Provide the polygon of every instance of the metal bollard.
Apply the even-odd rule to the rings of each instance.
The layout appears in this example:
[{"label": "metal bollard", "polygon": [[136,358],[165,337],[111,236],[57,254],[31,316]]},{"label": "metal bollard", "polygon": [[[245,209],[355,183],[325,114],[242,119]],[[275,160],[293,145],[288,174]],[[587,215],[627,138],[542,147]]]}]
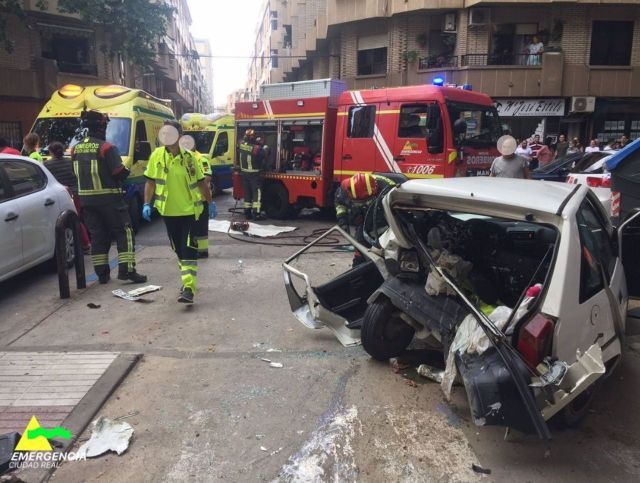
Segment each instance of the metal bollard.
[{"label": "metal bollard", "polygon": [[65,299],[70,297],[70,290],[68,272],[68,268],[66,264],[66,230],[71,229],[73,234],[74,250],[74,266],[76,274],[76,285],[77,289],[81,289],[86,288],[86,282],[84,260],[80,235],[80,221],[76,213],[70,210],[66,210],[57,218],[55,230],[56,246],[55,254],[59,283],[60,298]]}]

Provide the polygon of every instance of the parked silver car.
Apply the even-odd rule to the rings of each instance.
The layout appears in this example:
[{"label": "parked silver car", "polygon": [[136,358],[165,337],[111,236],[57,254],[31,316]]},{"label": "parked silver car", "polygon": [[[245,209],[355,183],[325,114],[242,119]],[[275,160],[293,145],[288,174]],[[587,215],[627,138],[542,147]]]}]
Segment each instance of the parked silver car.
[{"label": "parked silver car", "polygon": [[[283,265],[285,284],[293,314],[308,328],[331,328],[345,346],[361,342],[371,356],[382,361],[401,354],[415,337],[442,351],[448,363],[442,387],[447,395],[457,374],[464,385],[476,425],[504,425],[550,438],[546,421],[556,415],[566,424],[576,424],[587,412],[598,379],[612,372],[621,356],[629,294],[622,261],[623,233],[639,219],[637,213],[615,231],[595,194],[587,186],[494,178],[457,178],[437,180],[411,180],[394,189],[372,208],[384,210],[389,227],[380,238],[371,233],[373,248],[364,247],[336,226],[329,232],[342,234],[370,260],[319,286],[295,264],[314,243],[289,258]],[[305,281],[302,290],[293,283],[295,279]],[[632,296],[640,295],[639,287],[631,287]],[[362,331],[354,328],[360,319]]]},{"label": "parked silver car", "polygon": [[[55,225],[60,214],[66,210],[76,211],[71,197],[66,187],[57,182],[51,173],[41,164],[26,157],[7,155],[0,155],[0,221],[3,225],[0,231],[0,281],[5,280],[38,264],[53,258],[55,254]],[[73,260],[74,249],[72,231],[68,230],[65,250],[67,261]]]}]

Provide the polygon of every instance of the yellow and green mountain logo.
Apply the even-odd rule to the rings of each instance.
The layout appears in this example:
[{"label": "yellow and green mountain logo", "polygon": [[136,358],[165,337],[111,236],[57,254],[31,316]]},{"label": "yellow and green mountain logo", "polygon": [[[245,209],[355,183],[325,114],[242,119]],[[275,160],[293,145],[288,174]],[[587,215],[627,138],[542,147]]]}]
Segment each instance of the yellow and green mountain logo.
[{"label": "yellow and green mountain logo", "polygon": [[14,451],[54,451],[48,439],[54,438],[71,439],[71,432],[63,427],[45,428],[41,427],[36,417],[32,416]]}]

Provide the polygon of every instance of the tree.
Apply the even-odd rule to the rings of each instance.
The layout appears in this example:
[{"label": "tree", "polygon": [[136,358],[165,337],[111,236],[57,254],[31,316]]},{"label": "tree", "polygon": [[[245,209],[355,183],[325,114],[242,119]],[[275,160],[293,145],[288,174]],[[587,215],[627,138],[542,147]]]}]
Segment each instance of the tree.
[{"label": "tree", "polygon": [[[147,66],[151,64],[156,54],[158,40],[166,34],[168,23],[175,9],[165,0],[60,0],[58,6],[59,13],[78,14],[86,23],[95,28],[101,27],[108,36],[107,41],[100,45],[100,50],[106,53],[113,60],[119,53],[130,62],[142,66]],[[13,14],[22,20],[26,19],[21,0],[0,0],[0,42],[9,53],[13,48],[13,43],[6,33],[6,20],[8,15]],[[41,9],[46,8],[46,0],[38,0],[37,5]]]},{"label": "tree", "polygon": [[[22,0],[0,0],[0,46],[4,48],[9,53],[13,52],[14,46],[14,41],[9,38],[7,30],[7,20],[9,16],[14,15],[21,21],[25,20],[26,16],[22,8]],[[35,5],[41,9],[46,9],[46,0],[38,0]]]}]

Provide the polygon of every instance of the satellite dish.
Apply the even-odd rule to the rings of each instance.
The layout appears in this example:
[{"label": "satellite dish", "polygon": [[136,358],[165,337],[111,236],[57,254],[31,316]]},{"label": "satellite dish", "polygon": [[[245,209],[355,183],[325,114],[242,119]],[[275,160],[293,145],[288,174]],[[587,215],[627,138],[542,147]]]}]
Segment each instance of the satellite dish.
[{"label": "satellite dish", "polygon": [[190,151],[193,151],[195,147],[195,141],[193,137],[189,135],[183,135],[179,140],[179,144],[182,149]]},{"label": "satellite dish", "polygon": [[515,153],[517,147],[517,143],[516,139],[512,136],[508,135],[503,135],[498,139],[497,144],[497,148],[501,155],[505,156],[509,156]]},{"label": "satellite dish", "polygon": [[180,137],[179,132],[177,128],[171,125],[165,125],[158,131],[158,138],[161,144],[165,146],[169,146],[173,145],[177,143]]}]

